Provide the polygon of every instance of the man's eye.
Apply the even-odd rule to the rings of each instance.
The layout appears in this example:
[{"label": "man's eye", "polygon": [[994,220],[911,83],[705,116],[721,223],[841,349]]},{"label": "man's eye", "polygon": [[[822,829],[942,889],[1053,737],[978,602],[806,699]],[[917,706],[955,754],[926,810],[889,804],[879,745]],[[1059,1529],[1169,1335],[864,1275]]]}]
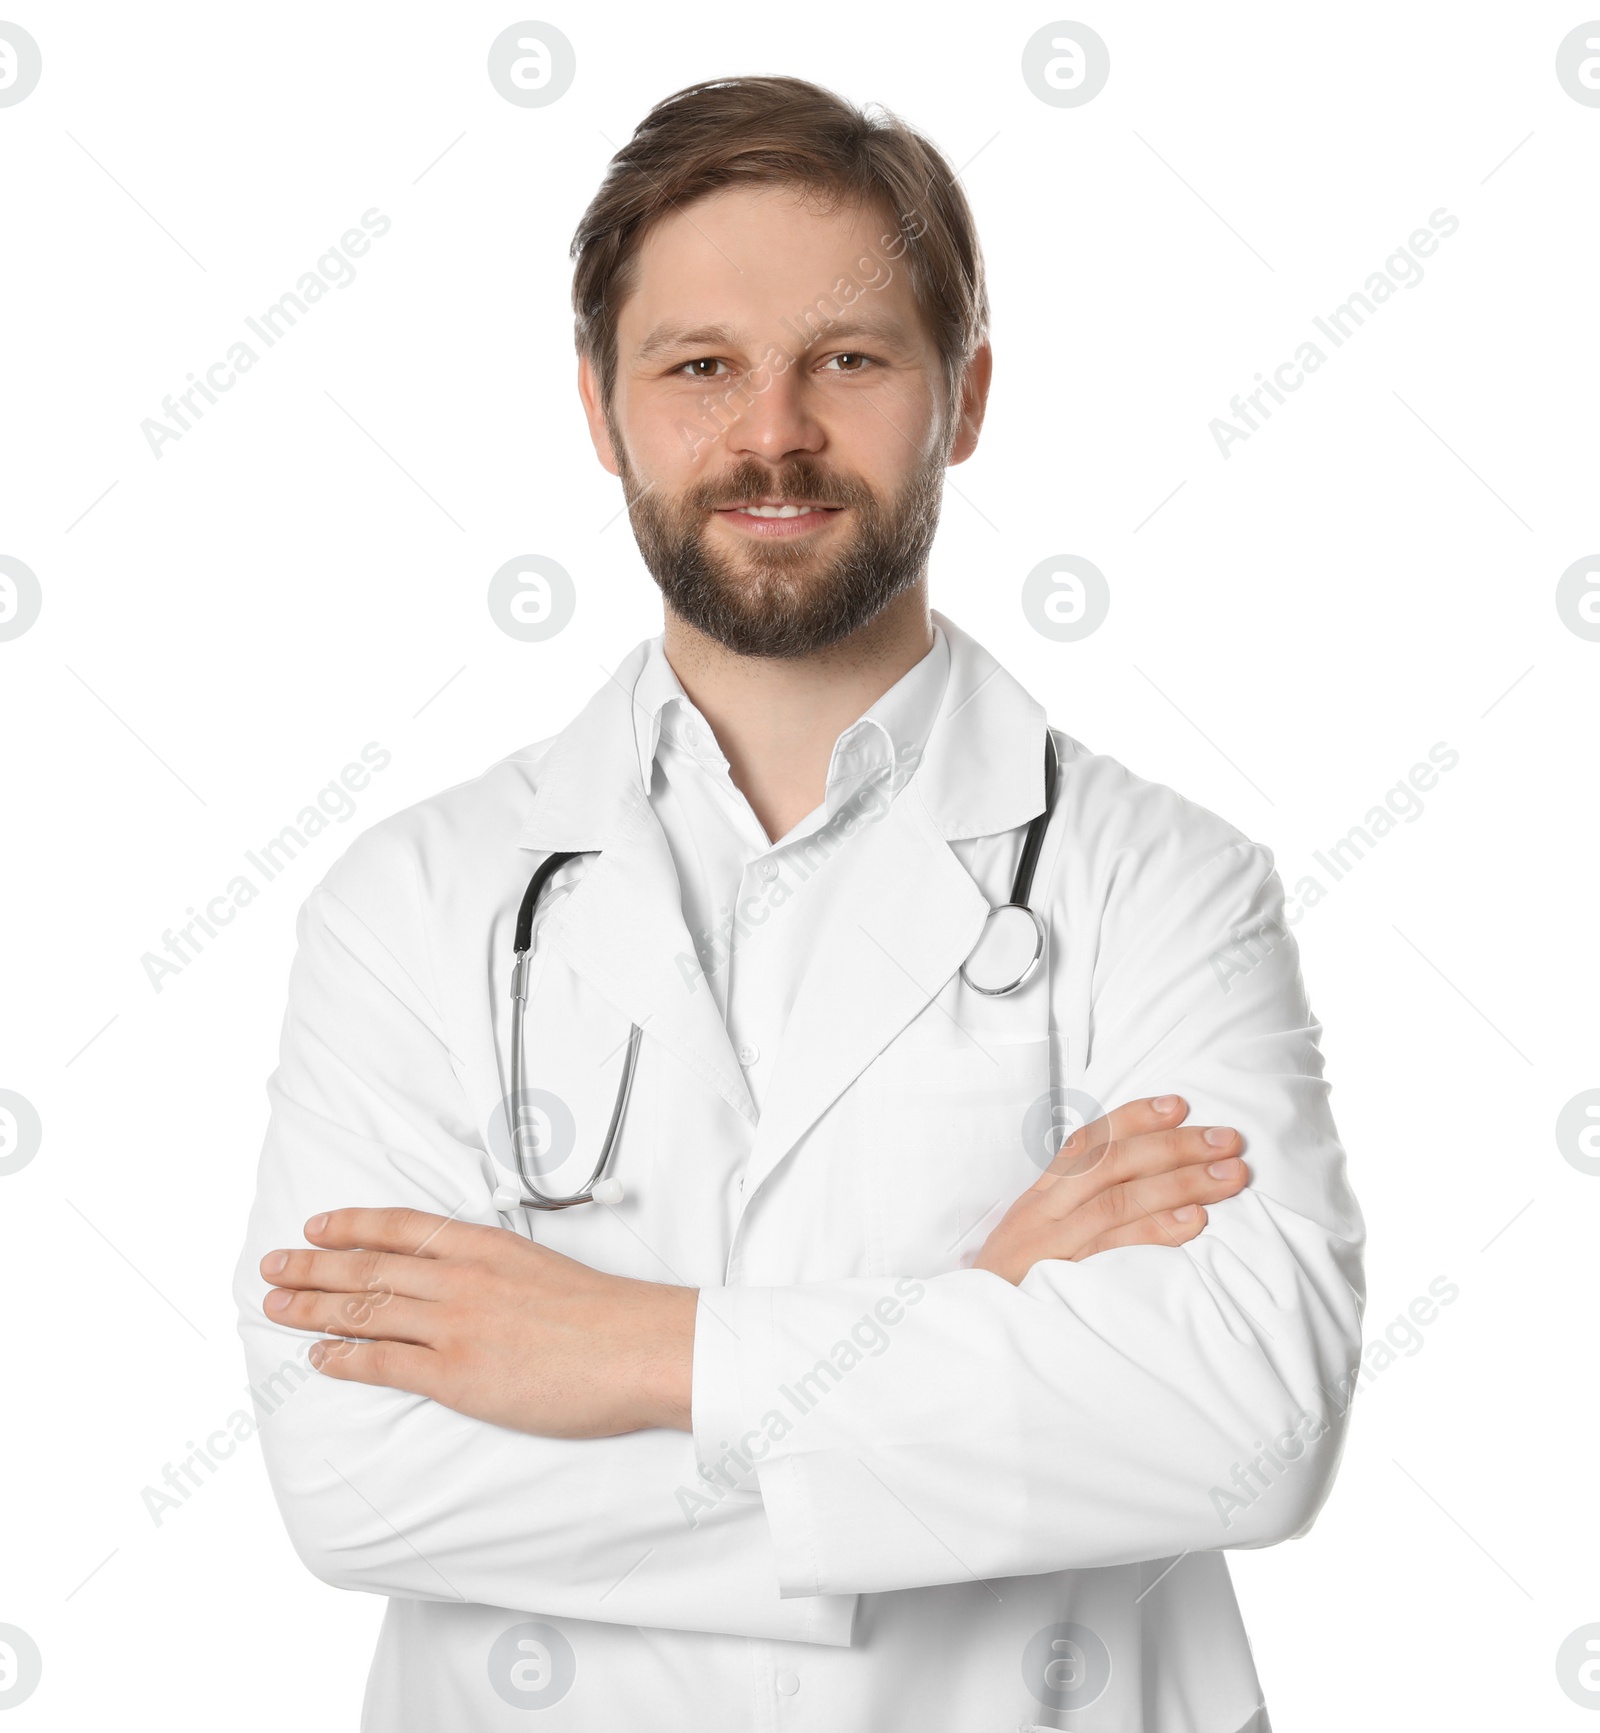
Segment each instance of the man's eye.
[{"label": "man's eye", "polygon": [[726,364],[715,358],[700,358],[681,365],[679,372],[692,379],[707,380],[717,377],[716,370]]},{"label": "man's eye", "polygon": [[858,373],[871,363],[871,358],[858,352],[847,352],[831,357],[825,365],[830,367],[837,363],[839,372]]}]

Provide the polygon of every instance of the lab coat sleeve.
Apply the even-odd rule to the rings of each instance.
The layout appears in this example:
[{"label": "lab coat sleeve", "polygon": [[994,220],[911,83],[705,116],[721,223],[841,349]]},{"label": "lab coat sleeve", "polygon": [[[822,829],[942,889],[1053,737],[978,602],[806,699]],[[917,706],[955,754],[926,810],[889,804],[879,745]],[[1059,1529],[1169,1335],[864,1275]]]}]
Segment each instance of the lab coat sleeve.
[{"label": "lab coat sleeve", "polygon": [[266,1467],[294,1548],[312,1572],[333,1586],[421,1600],[452,1600],[616,1623],[848,1645],[854,1598],[779,1599],[773,1545],[759,1504],[709,1534],[696,1531],[684,1510],[683,1482],[696,1486],[691,1445],[684,1432],[656,1429],[594,1440],[547,1439],[500,1428],[406,1392],[324,1378],[305,1359],[314,1337],[271,1322],[260,1309],[269,1286],[257,1268],[267,1250],[304,1245],[302,1223],[318,1210],[349,1205],[404,1205],[491,1222],[482,1154],[428,987],[430,975],[415,869],[379,829],[360,839],[302,907],[278,1065],[268,1084],[271,1113],[235,1292]]},{"label": "lab coat sleeve", "polygon": [[[1106,867],[1085,1055],[1056,1076],[1107,1106],[1170,1091],[1184,1096],[1191,1124],[1230,1124],[1242,1132],[1252,1179],[1240,1196],[1210,1207],[1207,1228],[1185,1247],[1143,1246],[1036,1264],[1018,1286],[973,1267],[924,1277],[702,1290],[695,1348],[695,1426],[704,1456],[720,1437],[750,1441],[751,1476],[774,1532],[783,1595],[877,1591],[1172,1557],[1185,1552],[1266,1545],[1307,1530],[1328,1493],[1342,1445],[1350,1368],[1359,1354],[1364,1225],[1347,1181],[1310,1011],[1271,853],[1205,813],[1199,840],[1120,852]],[[782,1413],[787,1430],[773,1440],[757,1432],[763,1410]],[[1062,1028],[1081,1025],[1082,1009],[1058,999],[1053,1020]],[[1169,834],[1193,833],[1195,809],[1182,802]]]}]

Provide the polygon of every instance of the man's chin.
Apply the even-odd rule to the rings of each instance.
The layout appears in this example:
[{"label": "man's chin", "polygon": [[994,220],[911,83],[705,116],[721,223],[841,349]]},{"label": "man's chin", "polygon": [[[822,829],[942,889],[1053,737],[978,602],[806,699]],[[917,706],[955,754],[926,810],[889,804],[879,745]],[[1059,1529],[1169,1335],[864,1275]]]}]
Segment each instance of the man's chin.
[{"label": "man's chin", "polygon": [[772,559],[771,550],[762,549],[753,560],[737,562],[713,561],[707,569],[718,598],[718,609],[724,616],[741,618],[752,632],[759,633],[763,622],[809,615],[818,610],[827,611],[836,586],[832,569],[818,570],[810,560],[798,564],[791,558]]},{"label": "man's chin", "polygon": [[849,562],[855,538],[847,532],[822,529],[800,537],[763,539],[743,530],[714,524],[708,525],[700,540],[701,555],[711,570],[754,577],[799,578],[815,575],[820,585]]},{"label": "man's chin", "polygon": [[842,620],[839,605],[840,574],[837,562],[806,546],[781,545],[735,550],[703,548],[698,572],[690,588],[656,578],[666,600],[680,618],[739,654],[783,658],[824,650],[849,630],[848,611]]}]

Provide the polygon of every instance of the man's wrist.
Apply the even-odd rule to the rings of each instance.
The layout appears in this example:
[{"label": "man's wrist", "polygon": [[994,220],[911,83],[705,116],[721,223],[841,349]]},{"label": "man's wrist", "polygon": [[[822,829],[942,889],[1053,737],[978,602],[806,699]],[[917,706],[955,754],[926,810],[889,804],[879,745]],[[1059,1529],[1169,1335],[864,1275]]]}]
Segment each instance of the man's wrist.
[{"label": "man's wrist", "polygon": [[660,1427],[692,1432],[692,1394],[693,1352],[698,1296],[698,1289],[654,1283],[650,1306],[649,1348],[641,1375],[641,1427]]}]

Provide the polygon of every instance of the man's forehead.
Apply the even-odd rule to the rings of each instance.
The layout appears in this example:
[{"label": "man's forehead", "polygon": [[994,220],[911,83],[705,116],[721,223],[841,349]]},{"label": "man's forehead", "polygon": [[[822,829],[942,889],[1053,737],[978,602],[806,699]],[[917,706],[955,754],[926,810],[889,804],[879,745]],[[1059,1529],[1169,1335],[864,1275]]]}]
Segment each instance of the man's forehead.
[{"label": "man's forehead", "polygon": [[856,201],[823,207],[797,188],[722,188],[660,219],[645,238],[636,257],[627,298],[619,313],[619,329],[629,350],[656,353],[675,340],[756,337],[775,320],[798,317],[842,287],[848,304],[870,289],[872,306],[856,308],[852,315],[862,334],[886,340],[918,325],[917,310],[904,272],[894,263],[904,249],[888,206]]}]

